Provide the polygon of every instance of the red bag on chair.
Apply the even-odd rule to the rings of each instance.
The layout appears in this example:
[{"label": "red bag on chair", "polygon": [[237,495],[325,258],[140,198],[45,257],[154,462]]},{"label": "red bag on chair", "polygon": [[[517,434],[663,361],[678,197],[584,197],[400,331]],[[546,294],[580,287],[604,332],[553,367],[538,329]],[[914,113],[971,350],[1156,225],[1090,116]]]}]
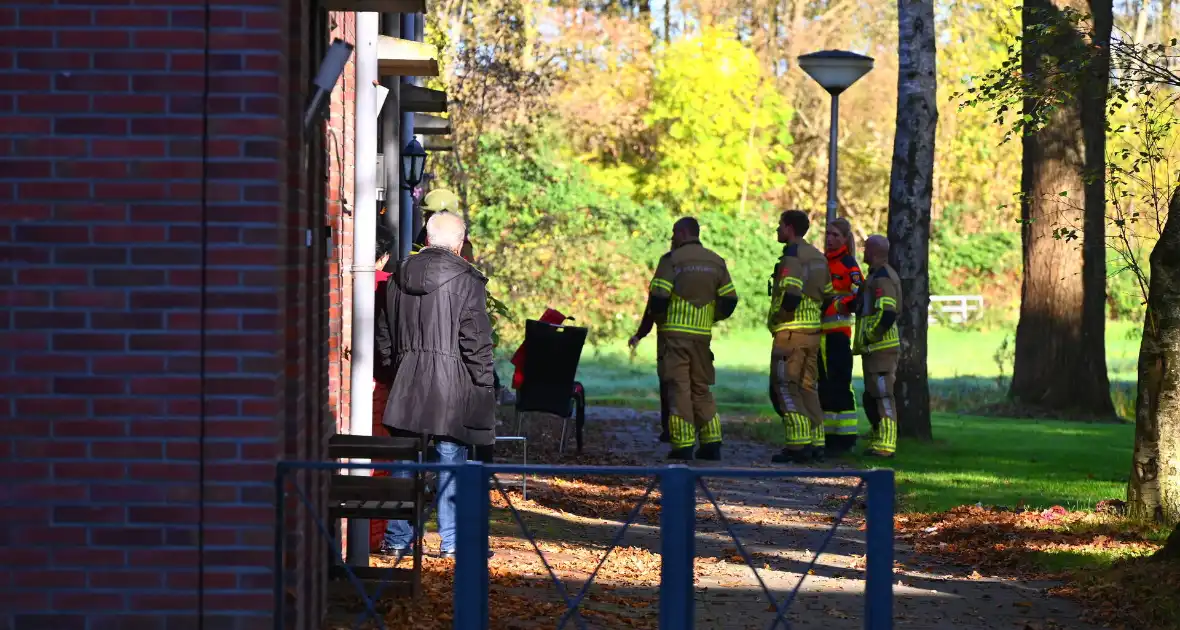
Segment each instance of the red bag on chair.
[{"label": "red bag on chair", "polygon": [[[510,360],[515,368],[512,381],[512,388],[519,390],[523,383],[523,367],[525,362],[526,350],[526,343],[524,341]],[[539,321],[554,325],[561,325],[569,317],[556,310],[551,308],[547,308],[543,315],[537,320]]]}]

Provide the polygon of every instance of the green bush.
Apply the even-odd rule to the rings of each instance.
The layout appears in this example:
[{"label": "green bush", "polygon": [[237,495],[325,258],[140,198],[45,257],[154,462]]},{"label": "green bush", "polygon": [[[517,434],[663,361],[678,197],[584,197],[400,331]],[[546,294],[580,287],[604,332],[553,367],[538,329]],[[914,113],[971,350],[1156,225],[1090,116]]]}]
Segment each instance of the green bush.
[{"label": "green bush", "polygon": [[590,327],[595,338],[619,337],[635,326],[631,315],[643,305],[648,277],[646,262],[659,255],[643,240],[631,236],[651,228],[644,222],[662,211],[640,207],[626,199],[615,198],[602,188],[591,183],[585,167],[564,157],[558,149],[562,145],[544,132],[533,134],[518,131],[481,137],[478,159],[472,174],[473,185],[469,196],[470,232],[479,265],[490,276],[490,290],[503,302],[509,314],[499,321],[499,334],[511,343],[522,338],[524,320],[540,316],[546,307],[556,308]]},{"label": "green bush", "polygon": [[987,226],[977,231],[971,231],[964,226],[965,218],[969,213],[963,206],[949,206],[943,210],[941,218],[932,225],[930,248],[930,285],[932,294],[982,294],[985,288],[1021,268],[1021,236],[1018,228],[1002,229],[998,226]]}]

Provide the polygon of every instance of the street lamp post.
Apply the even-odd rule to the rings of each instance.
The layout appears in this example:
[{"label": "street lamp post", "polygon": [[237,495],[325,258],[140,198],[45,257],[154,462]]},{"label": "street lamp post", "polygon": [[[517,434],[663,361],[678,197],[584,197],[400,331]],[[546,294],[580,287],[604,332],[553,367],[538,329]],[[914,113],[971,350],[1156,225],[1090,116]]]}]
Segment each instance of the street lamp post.
[{"label": "street lamp post", "polygon": [[839,95],[872,69],[874,62],[874,58],[847,51],[827,50],[799,56],[798,60],[799,66],[831,95],[831,114],[829,148],[828,193],[826,212],[826,221],[829,226],[836,219],[837,195],[837,147],[839,100]]}]

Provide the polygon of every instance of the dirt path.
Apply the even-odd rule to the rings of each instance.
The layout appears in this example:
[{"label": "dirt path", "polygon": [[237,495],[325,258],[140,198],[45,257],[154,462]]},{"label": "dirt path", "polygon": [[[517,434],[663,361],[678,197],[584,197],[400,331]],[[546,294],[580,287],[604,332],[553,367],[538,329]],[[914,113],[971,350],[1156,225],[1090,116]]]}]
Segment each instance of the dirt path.
[{"label": "dirt path", "polygon": [[[724,513],[759,568],[758,574],[778,601],[783,601],[798,583],[856,482],[852,480],[815,479],[783,480],[710,480],[708,484]],[[895,626],[901,628],[1015,628],[1033,630],[1099,628],[1079,620],[1079,609],[1073,603],[1044,594],[1049,585],[985,579],[961,567],[941,567],[915,555],[901,543],[895,550]],[[580,583],[587,569],[583,551],[570,546],[576,540],[596,548],[599,557],[651,480],[610,480],[602,478],[575,482],[533,479],[528,502],[513,498],[558,574]],[[707,498],[698,496],[698,530],[696,546],[697,627],[729,630],[770,628],[776,614]],[[854,510],[805,578],[786,617],[792,627],[863,628],[864,535],[859,510]],[[649,505],[627,533],[596,581],[615,593],[649,601],[658,585],[659,539],[657,506]],[[592,409],[593,433],[610,454],[643,463],[662,464],[665,447],[657,442],[658,415],[622,409]],[[505,537],[497,539],[498,561],[519,568],[522,574],[542,581],[547,573],[528,544],[514,538],[515,523],[506,523]],[[771,447],[727,439],[723,465],[729,467],[770,468]]]},{"label": "dirt path", "polygon": [[[501,478],[503,493],[493,491],[490,625],[492,629],[554,628],[597,566],[598,574],[579,606],[585,627],[569,621],[563,628],[658,628],[660,573],[659,491],[650,477],[530,477],[527,498],[522,495],[519,478]],[[780,628],[803,627],[850,630],[864,627],[864,554],[863,513],[854,508],[814,565],[809,564],[857,482],[853,479],[713,479],[706,482],[721,510],[757,566],[758,575],[776,601],[783,602],[806,574]],[[916,556],[906,544],[895,546],[895,628],[973,628],[1035,630],[1100,628],[1080,620],[1076,604],[1045,594],[1052,584],[986,579],[970,568],[943,566]],[[723,630],[772,629],[776,613],[709,500],[698,491],[695,575],[697,612],[696,627]],[[529,463],[608,465],[663,465],[666,446],[657,442],[658,414],[603,407],[589,410],[586,455],[556,454],[555,422],[526,420],[530,437]],[[386,627],[447,628],[450,624],[453,562],[430,557],[426,563],[426,598],[417,602],[390,602]],[[775,448],[728,438],[725,443],[723,467],[768,468]],[[501,462],[519,462],[520,453],[506,449],[496,454]],[[427,549],[437,549],[437,535],[427,534]],[[563,581],[564,597],[551,580],[550,572]],[[638,515],[621,536],[622,525],[633,513]]]}]

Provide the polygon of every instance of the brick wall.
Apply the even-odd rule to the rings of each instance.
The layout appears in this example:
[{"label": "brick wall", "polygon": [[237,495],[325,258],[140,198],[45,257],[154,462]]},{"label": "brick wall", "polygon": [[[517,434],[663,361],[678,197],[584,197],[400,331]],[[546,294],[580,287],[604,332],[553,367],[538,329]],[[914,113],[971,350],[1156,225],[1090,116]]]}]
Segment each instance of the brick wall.
[{"label": "brick wall", "polygon": [[[213,0],[208,33],[201,0],[94,1],[73,4],[12,0],[0,5],[0,299],[0,476],[7,481],[0,489],[0,630],[192,628],[199,608],[209,629],[270,628],[272,607],[273,479],[275,461],[286,456],[317,460],[328,417],[322,344],[326,341],[324,247],[305,247],[306,228],[320,226],[314,168],[304,168],[302,134],[290,119],[301,106],[309,61],[302,56],[312,23],[302,0]],[[313,570],[324,558],[293,531],[295,564]],[[322,592],[322,575],[304,570],[299,594]],[[318,614],[314,602],[298,612],[304,622]]]},{"label": "brick wall", "polygon": [[[352,204],[355,198],[354,174],[355,170],[354,148],[355,142],[355,57],[349,61],[341,78],[332,94],[328,127],[328,166],[329,170],[327,215],[333,229],[333,251],[329,258],[330,302],[329,378],[330,404],[336,411],[336,424],[342,434],[349,429],[350,363],[343,358],[343,349],[351,345],[351,331],[352,275],[349,269],[352,263]],[[331,12],[329,20],[332,27],[331,36],[355,43],[356,30],[355,13]]]}]

